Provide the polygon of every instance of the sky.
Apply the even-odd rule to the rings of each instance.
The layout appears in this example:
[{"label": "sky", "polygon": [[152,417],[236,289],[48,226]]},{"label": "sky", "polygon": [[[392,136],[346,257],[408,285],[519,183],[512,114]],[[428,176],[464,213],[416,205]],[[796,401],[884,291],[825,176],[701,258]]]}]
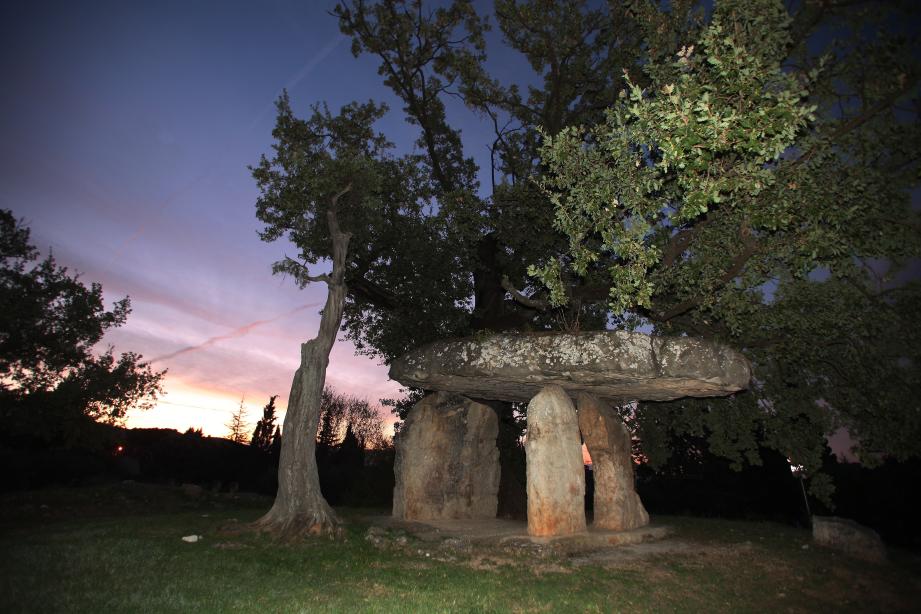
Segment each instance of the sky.
[{"label": "sky", "polygon": [[[383,86],[373,56],[354,57],[330,12],[335,1],[268,0],[257,2],[191,0],[59,2],[11,0],[0,4],[0,208],[10,209],[31,228],[34,245],[89,281],[101,282],[108,304],[130,295],[133,310],[126,325],[109,333],[103,341],[119,352],[138,351],[158,369],[168,369],[164,395],[153,410],[129,412],[129,427],[203,428],[206,434],[225,436],[231,414],[243,400],[253,424],[271,395],[279,395],[278,405],[284,408],[301,343],[315,335],[327,289],[321,284],[300,291],[291,279],[271,275],[271,263],[296,250],[284,241],[263,243],[254,206],[259,193],[247,167],[270,151],[275,99],[287,88],[295,111],[305,117],[311,104],[326,101],[333,110],[353,100],[386,101],[392,110],[377,126],[404,152],[412,148],[417,133],[405,123],[399,101]],[[332,350],[327,382],[338,390],[373,402],[398,395],[399,387],[376,360],[355,355],[353,345],[341,339]],[[463,132],[467,152],[487,168],[491,127],[448,99],[449,120]],[[520,57],[493,54],[487,67],[500,81],[519,80],[531,71]],[[487,40],[494,51],[499,35],[492,33]],[[490,4],[483,0],[474,2],[481,11]]]},{"label": "sky", "polygon": [[[280,395],[278,405],[284,408],[301,343],[315,336],[326,291],[323,283],[300,291],[291,279],[271,275],[271,263],[296,251],[286,242],[263,243],[254,206],[259,193],[247,167],[270,151],[275,99],[287,87],[296,113],[307,116],[310,104],[326,101],[333,110],[353,100],[383,100],[394,110],[377,125],[403,152],[411,148],[416,135],[404,121],[398,101],[381,83],[374,57],[353,58],[349,40],[339,33],[331,1],[206,2],[202,0],[168,1],[14,2],[0,3],[0,204],[31,227],[33,244],[88,282],[101,282],[108,305],[128,294],[133,310],[125,325],[108,333],[103,342],[119,352],[138,351],[158,369],[168,369],[164,395],[154,410],[129,412],[127,424],[132,427],[203,428],[206,434],[225,435],[230,416],[242,400],[254,424],[270,395]],[[397,396],[399,387],[376,360],[356,356],[350,342],[339,340],[332,352],[327,381],[337,390],[371,400]],[[485,156],[489,129],[459,106],[448,110],[464,131],[469,155]]]}]

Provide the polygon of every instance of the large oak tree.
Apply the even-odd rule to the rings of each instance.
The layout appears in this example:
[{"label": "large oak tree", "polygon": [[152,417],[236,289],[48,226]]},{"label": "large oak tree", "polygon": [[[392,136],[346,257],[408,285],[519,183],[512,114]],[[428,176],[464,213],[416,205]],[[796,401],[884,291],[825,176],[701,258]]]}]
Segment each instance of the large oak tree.
[{"label": "large oak tree", "polygon": [[[352,231],[365,233],[343,262],[344,330],[360,351],[388,360],[427,340],[482,331],[648,327],[662,334],[688,334],[723,340],[745,351],[755,366],[754,390],[728,399],[639,406],[636,417],[646,456],[662,459],[672,434],[704,435],[714,453],[756,463],[758,444],[774,448],[801,465],[817,466],[827,433],[842,424],[859,438],[868,460],[876,454],[918,455],[918,356],[910,315],[917,304],[917,287],[876,278],[918,254],[918,213],[910,208],[910,193],[917,185],[919,158],[916,5],[910,2],[814,1],[705,2],[497,0],[494,5],[495,34],[470,2],[458,0],[435,8],[418,0],[340,2],[335,12],[356,53],[376,56],[383,81],[403,103],[403,113],[419,135],[415,153],[387,166],[410,174],[397,198],[377,190],[375,217]],[[449,121],[451,101],[460,101],[494,132],[485,187],[456,127]],[[307,256],[330,257],[329,242],[293,223],[282,226]],[[489,74],[517,55],[533,70],[516,83]],[[279,268],[295,274],[301,265],[290,261]],[[487,58],[487,42],[502,46]]]}]

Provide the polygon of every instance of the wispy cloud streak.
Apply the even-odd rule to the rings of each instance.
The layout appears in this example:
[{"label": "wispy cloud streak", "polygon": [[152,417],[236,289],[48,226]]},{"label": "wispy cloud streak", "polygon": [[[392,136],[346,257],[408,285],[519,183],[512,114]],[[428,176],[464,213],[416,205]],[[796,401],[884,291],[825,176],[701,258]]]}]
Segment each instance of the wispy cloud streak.
[{"label": "wispy cloud streak", "polygon": [[186,347],[170,353],[153,358],[148,362],[153,363],[169,360],[185,354],[201,350],[220,342],[226,340],[237,338],[247,334],[257,327],[277,321],[293,315],[306,309],[320,305],[320,302],[315,302],[302,305],[294,309],[269,319],[257,320],[237,328],[225,334],[214,336],[196,345]]},{"label": "wispy cloud streak", "polygon": [[[289,90],[293,89],[302,81],[322,62],[332,53],[338,45],[347,38],[343,35],[337,34],[316,54],[293,75],[286,83],[284,88]],[[273,99],[273,102],[267,105],[259,112],[251,123],[248,129],[250,132],[269,114],[275,109],[275,103]]]}]

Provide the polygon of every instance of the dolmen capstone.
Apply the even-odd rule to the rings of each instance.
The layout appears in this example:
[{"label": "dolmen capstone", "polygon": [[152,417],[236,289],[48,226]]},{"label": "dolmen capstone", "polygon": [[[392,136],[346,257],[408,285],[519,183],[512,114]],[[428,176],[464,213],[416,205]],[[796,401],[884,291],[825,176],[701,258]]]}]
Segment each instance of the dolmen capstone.
[{"label": "dolmen capstone", "polygon": [[586,530],[581,444],[584,440],[592,458],[595,481],[595,527],[624,531],[648,524],[649,518],[634,488],[630,433],[610,404],[621,406],[633,401],[662,401],[685,397],[724,396],[747,388],[751,375],[749,363],[740,353],[720,344],[687,337],[659,337],[621,331],[602,331],[572,334],[546,333],[495,336],[432,342],[391,363],[390,377],[404,385],[436,392],[413,406],[396,440],[396,479],[393,513],[396,518],[420,520],[435,518],[491,518],[495,516],[499,472],[494,411],[472,399],[528,402],[526,449],[529,534],[536,537],[565,536]]}]

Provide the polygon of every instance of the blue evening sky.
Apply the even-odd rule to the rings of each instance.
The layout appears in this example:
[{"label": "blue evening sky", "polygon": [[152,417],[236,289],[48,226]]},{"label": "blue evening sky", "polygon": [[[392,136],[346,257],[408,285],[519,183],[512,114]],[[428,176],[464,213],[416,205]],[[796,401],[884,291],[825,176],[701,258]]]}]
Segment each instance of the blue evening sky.
[{"label": "blue evening sky", "polygon": [[[326,286],[298,290],[290,280],[271,276],[270,265],[287,251],[283,243],[265,244],[258,239],[254,206],[258,193],[247,168],[270,148],[275,98],[287,87],[297,113],[305,115],[311,102],[327,101],[333,111],[350,100],[388,101],[392,111],[378,126],[404,151],[412,147],[416,132],[404,122],[400,104],[381,82],[374,57],[353,58],[349,40],[339,33],[336,19],[328,14],[336,2],[123,1],[97,0],[90,2],[5,2],[0,9],[0,204],[30,225],[34,244],[89,280],[102,282],[108,301],[130,294],[134,310],[126,325],[105,338],[118,351],[139,351],[168,371],[164,401],[152,412],[130,414],[129,425],[205,428],[206,433],[221,434],[232,410],[243,396],[252,420],[271,394],[280,394],[283,407],[299,354],[298,345],[315,334]],[[398,387],[374,361],[354,356],[352,346],[342,340],[333,351],[328,381],[339,389],[372,400],[394,395]],[[485,160],[490,130],[472,114],[454,104],[451,118],[463,128],[468,154]],[[492,62],[498,73],[521,74],[523,61]],[[200,349],[172,354],[205,343]]]}]

